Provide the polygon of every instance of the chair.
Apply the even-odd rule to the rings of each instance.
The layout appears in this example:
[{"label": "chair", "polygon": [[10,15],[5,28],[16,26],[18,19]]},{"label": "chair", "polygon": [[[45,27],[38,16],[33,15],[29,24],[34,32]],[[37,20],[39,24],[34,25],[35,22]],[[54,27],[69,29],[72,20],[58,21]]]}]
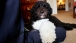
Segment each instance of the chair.
[{"label": "chair", "polygon": [[74,5],[73,10],[73,18],[76,18],[76,7]]}]

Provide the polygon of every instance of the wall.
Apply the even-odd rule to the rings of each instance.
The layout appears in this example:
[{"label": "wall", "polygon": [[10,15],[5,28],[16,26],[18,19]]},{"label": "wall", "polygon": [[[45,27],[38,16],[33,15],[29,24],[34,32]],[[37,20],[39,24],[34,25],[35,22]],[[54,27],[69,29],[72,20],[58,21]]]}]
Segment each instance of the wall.
[{"label": "wall", "polygon": [[51,14],[57,14],[57,0],[47,0],[48,4],[49,3],[53,10],[53,13]]},{"label": "wall", "polygon": [[69,1],[68,5],[70,2],[71,6],[70,8],[69,6],[69,11],[72,10],[73,10],[73,0],[69,0]]},{"label": "wall", "polygon": [[[53,11],[52,15],[53,14],[57,14],[57,0],[46,0],[50,5],[52,7]],[[72,4],[70,6],[72,7],[69,7],[69,11],[72,11],[73,9],[73,0],[68,0],[68,6],[70,2]]]}]

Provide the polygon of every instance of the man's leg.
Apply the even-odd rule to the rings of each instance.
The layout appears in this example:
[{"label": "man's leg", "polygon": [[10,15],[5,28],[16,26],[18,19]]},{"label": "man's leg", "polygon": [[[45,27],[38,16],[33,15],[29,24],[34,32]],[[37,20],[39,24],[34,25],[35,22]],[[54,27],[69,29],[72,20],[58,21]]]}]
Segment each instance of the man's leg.
[{"label": "man's leg", "polygon": [[61,27],[57,27],[56,30],[56,37],[57,37],[55,42],[53,43],[58,43],[64,41],[64,40],[66,37],[66,30],[65,29]]},{"label": "man's leg", "polygon": [[[33,30],[29,32],[28,31],[27,38],[25,41],[25,43],[42,43],[40,38],[39,31],[37,30]],[[57,37],[55,42],[53,43],[58,43],[64,41],[64,40],[66,36],[66,30],[65,29],[61,27],[57,27],[56,30],[56,37]]]}]

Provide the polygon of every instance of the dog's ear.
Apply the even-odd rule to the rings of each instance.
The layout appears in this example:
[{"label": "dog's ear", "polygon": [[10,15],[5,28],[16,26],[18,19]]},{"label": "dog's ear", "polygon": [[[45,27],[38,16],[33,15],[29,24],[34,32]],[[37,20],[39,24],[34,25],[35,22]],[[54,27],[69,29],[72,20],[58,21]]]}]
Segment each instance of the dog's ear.
[{"label": "dog's ear", "polygon": [[36,13],[35,10],[36,12],[35,6],[35,4],[30,10],[31,18],[30,19],[34,21],[38,20],[37,19]]},{"label": "dog's ear", "polygon": [[46,7],[48,10],[48,16],[51,16],[52,12],[52,9],[49,3],[46,2],[47,7]]},{"label": "dog's ear", "polygon": [[53,8],[49,7],[48,12],[49,15],[53,14],[52,13],[52,9]]},{"label": "dog's ear", "polygon": [[40,3],[40,1],[36,2],[30,10],[30,13],[33,15],[37,9]]}]

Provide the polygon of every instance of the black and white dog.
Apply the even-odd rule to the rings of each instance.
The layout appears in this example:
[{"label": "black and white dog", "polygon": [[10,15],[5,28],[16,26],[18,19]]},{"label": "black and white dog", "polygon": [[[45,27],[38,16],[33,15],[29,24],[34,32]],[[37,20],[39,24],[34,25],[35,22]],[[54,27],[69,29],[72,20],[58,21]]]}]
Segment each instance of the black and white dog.
[{"label": "black and white dog", "polygon": [[52,9],[50,5],[49,4],[49,3],[41,1],[37,2],[32,8],[30,14],[31,12],[31,16],[30,20],[32,21],[30,21],[32,29],[36,29],[39,30],[41,38],[43,43],[50,43],[54,42],[56,38],[55,29],[57,27],[62,27],[67,30],[73,30],[71,29],[76,28],[76,24],[74,24],[66,23],[62,22],[56,18],[56,17],[51,15],[52,13]]}]

